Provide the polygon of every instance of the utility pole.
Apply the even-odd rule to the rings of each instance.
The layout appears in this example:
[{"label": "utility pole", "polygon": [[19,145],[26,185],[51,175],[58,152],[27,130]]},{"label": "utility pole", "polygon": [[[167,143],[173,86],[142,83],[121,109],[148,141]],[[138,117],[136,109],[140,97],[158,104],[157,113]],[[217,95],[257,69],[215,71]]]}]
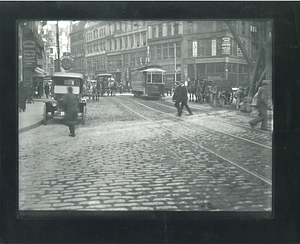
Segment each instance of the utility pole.
[{"label": "utility pole", "polygon": [[58,22],[57,20],[56,29],[56,35],[57,49],[58,59],[56,61],[56,67],[55,65],[56,69],[56,72],[60,72],[60,51],[59,36],[59,31]]},{"label": "utility pole", "polygon": [[174,79],[176,83],[177,70],[176,65],[177,67],[176,62],[176,45],[174,42],[174,52],[175,66],[175,79]]}]

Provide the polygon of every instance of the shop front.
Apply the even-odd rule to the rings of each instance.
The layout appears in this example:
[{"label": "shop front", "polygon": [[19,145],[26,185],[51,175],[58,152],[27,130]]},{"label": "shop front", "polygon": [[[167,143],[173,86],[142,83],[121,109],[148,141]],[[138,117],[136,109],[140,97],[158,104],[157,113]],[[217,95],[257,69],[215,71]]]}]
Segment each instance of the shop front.
[{"label": "shop front", "polygon": [[187,60],[187,76],[191,81],[203,79],[214,80],[230,80],[234,87],[243,86],[247,86],[249,82],[249,67],[246,61],[239,58],[224,57],[220,58],[196,58],[193,60]]}]

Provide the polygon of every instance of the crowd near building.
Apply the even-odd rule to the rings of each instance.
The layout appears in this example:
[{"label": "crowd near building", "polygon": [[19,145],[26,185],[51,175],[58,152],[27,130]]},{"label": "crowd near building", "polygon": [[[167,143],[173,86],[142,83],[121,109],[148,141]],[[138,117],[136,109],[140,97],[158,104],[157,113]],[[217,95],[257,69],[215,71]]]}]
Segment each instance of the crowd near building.
[{"label": "crowd near building", "polygon": [[[122,81],[126,88],[130,88],[130,78],[133,70],[143,65],[160,65],[166,72],[166,84],[173,84],[175,80],[218,79],[231,80],[234,87],[247,86],[253,79],[254,69],[265,79],[271,80],[272,70],[272,22],[264,20],[235,21],[207,20],[176,21],[172,20],[154,21],[69,21],[65,27],[60,27],[55,23],[35,21],[19,23],[21,35],[19,44],[20,56],[20,72],[19,79],[32,83],[38,75],[50,78],[55,71],[63,69],[55,66],[61,63],[56,61],[66,56],[72,58],[72,67],[66,72],[78,72],[83,74],[86,80],[93,80],[96,74],[112,73],[118,83]],[[263,71],[259,72],[259,62],[264,63]],[[265,58],[259,61],[259,56],[264,56]]]}]

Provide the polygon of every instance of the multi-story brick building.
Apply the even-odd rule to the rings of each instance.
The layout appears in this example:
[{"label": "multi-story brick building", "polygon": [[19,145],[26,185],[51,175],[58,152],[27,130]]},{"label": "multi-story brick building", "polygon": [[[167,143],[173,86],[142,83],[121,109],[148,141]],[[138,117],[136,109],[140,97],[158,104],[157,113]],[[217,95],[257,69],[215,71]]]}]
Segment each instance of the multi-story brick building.
[{"label": "multi-story brick building", "polygon": [[70,49],[73,61],[72,72],[83,73],[81,74],[86,75],[86,68],[85,47],[85,32],[84,34],[85,29],[86,21],[78,21],[80,22],[72,23],[71,21],[70,29],[71,27],[70,36]]},{"label": "multi-story brick building", "polygon": [[42,29],[45,24],[45,21],[20,21],[18,31],[19,47],[18,45],[19,53],[19,81],[24,81],[26,85],[31,85],[38,86],[39,83],[42,82],[44,75],[45,77],[45,72],[43,69],[43,62],[45,54],[44,51],[44,42],[42,36]]},{"label": "multi-story brick building", "polygon": [[[74,72],[78,66],[85,70],[86,79],[93,79],[94,75],[100,73],[112,73],[118,81],[123,81],[129,88],[131,71],[145,64],[153,64],[162,66],[166,71],[166,82],[172,84],[175,80],[215,79],[232,80],[232,86],[248,85],[252,78],[251,75],[260,52],[260,46],[266,42],[271,43],[271,23],[267,21],[224,21],[218,20],[214,21],[208,20],[174,21],[163,20],[165,21],[86,21],[83,39],[80,44],[71,40],[71,53],[73,57],[77,55],[79,50],[72,48],[72,45],[80,45],[81,61],[75,61]],[[84,66],[82,49],[83,41],[85,42],[85,52],[86,66]],[[75,35],[76,31],[72,31],[71,36]],[[80,31],[82,37],[82,27]]]},{"label": "multi-story brick building", "polygon": [[[150,63],[161,64],[167,72],[167,79],[174,81],[175,65],[174,51],[176,46],[176,65],[177,79],[185,80],[188,78],[192,80],[199,79],[217,79],[232,80],[233,85],[237,86],[242,85],[247,85],[250,80],[251,68],[245,57],[246,53],[243,53],[237,42],[225,21],[155,21],[149,22],[149,37],[148,41],[150,49]],[[232,21],[230,23],[233,27],[240,40],[245,46],[244,52],[247,52],[252,62],[255,62],[259,53],[259,48],[262,43],[270,40],[271,36],[266,31],[266,21]]]}]

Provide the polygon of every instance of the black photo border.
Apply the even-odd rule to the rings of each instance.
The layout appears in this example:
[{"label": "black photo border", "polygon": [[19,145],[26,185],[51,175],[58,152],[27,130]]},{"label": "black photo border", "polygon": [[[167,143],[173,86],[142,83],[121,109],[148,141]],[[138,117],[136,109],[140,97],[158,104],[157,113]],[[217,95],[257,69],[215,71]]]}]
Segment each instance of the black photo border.
[{"label": "black photo border", "polygon": [[[300,6],[299,2],[185,2],[178,1],[172,2],[137,2],[113,1],[101,2],[94,1],[88,2],[24,2],[0,2],[0,38],[1,132],[1,204],[0,243],[257,243],[300,243],[299,224],[300,189],[299,182],[300,129],[299,106],[300,89],[299,78],[300,67],[299,20]],[[199,19],[260,19],[273,20],[274,27],[273,80],[274,119],[273,146],[273,191],[274,209],[272,218],[246,218],[242,213],[239,217],[227,212],[225,217],[200,218],[192,213],[181,213],[173,218],[171,213],[163,212],[157,215],[142,212],[136,217],[129,217],[118,213],[108,216],[89,218],[63,214],[60,218],[47,218],[46,214],[41,218],[20,218],[17,212],[18,188],[17,153],[18,149],[17,92],[17,21],[22,19],[35,20],[59,20],[104,19],[108,20],[127,19],[176,19],[180,20]]]}]

